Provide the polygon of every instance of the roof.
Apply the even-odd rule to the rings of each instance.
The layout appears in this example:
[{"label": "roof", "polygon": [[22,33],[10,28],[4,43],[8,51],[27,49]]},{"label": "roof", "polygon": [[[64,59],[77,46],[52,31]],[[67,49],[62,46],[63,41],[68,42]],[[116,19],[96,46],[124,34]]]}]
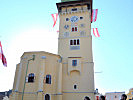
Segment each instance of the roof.
[{"label": "roof", "polygon": [[82,0],[78,1],[80,0],[77,1],[65,0],[67,2],[64,2],[56,3],[58,10],[60,13],[60,9],[63,7],[77,6],[82,5],[86,5],[90,4],[91,6],[91,11],[92,9],[92,0]]},{"label": "roof", "polygon": [[73,1],[81,1],[79,0],[61,0],[61,2]]},{"label": "roof", "polygon": [[55,56],[62,57],[60,55],[47,52],[43,51],[32,51],[30,52],[24,52],[22,56],[21,55],[21,59],[25,54],[33,54],[31,55],[42,54],[40,53],[44,54],[42,53]]}]

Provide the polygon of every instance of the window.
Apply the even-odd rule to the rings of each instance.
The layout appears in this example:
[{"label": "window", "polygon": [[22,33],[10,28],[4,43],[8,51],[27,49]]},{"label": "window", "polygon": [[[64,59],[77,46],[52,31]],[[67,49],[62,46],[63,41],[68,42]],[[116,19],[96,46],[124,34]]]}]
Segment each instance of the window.
[{"label": "window", "polygon": [[74,45],[76,45],[76,40],[74,40]]},{"label": "window", "polygon": [[78,39],[73,39],[75,40],[70,40],[70,45],[80,45],[80,40]]},{"label": "window", "polygon": [[45,95],[45,100],[50,100],[50,95],[48,94]]},{"label": "window", "polygon": [[72,32],[78,31],[77,30],[77,26],[73,26],[72,28]]},{"label": "window", "polygon": [[69,18],[66,18],[66,21],[69,21]]},{"label": "window", "polygon": [[64,28],[67,29],[69,28],[69,25],[65,25]]},{"label": "window", "polygon": [[74,89],[77,89],[77,85],[74,85]]},{"label": "window", "polygon": [[88,4],[87,7],[88,11],[90,8],[90,4]]},{"label": "window", "polygon": [[28,76],[28,81],[29,83],[32,82],[30,83],[34,82],[34,73],[30,73]]},{"label": "window", "polygon": [[70,45],[73,45],[73,40],[70,40]]},{"label": "window", "polygon": [[64,35],[64,37],[69,37],[69,32],[65,32]]},{"label": "window", "polygon": [[46,82],[47,84],[51,84],[51,75],[46,75]]},{"label": "window", "polygon": [[80,45],[80,42],[78,38],[77,41],[77,45]]},{"label": "window", "polygon": [[85,31],[80,31],[80,36],[85,36],[86,35]]},{"label": "window", "polygon": [[72,66],[77,66],[77,60],[72,60]]},{"label": "window", "polygon": [[82,18],[84,17],[80,17],[80,20],[84,19]]},{"label": "window", "polygon": [[77,11],[77,8],[72,8],[71,11]]}]

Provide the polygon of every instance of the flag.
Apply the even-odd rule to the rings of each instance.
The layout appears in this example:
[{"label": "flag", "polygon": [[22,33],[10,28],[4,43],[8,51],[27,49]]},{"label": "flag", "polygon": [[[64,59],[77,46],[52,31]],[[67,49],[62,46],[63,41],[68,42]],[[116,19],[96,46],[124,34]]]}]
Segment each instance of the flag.
[{"label": "flag", "polygon": [[0,40],[0,59],[1,59],[4,66],[7,67],[7,64],[6,59],[3,53],[1,42]]},{"label": "flag", "polygon": [[93,33],[95,37],[100,37],[99,33],[97,28],[93,28]]},{"label": "flag", "polygon": [[55,31],[58,33],[59,33],[59,30]]},{"label": "flag", "polygon": [[95,22],[97,19],[97,17],[98,9],[93,9],[92,11],[91,22]]},{"label": "flag", "polygon": [[54,22],[53,27],[55,26],[58,16],[58,13],[54,13],[56,14],[51,14],[52,17]]}]

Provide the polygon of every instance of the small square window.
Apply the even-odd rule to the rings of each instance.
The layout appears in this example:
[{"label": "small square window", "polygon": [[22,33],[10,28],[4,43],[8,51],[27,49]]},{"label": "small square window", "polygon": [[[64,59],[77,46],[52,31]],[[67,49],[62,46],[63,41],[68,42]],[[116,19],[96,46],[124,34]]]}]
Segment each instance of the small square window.
[{"label": "small square window", "polygon": [[29,82],[29,83],[33,83],[34,81],[34,76],[35,78],[34,73],[31,73],[27,76],[29,77],[25,80]]},{"label": "small square window", "polygon": [[77,11],[77,8],[73,8],[73,9],[70,10],[72,11]]},{"label": "small square window", "polygon": [[72,60],[72,66],[77,66],[77,60]]},{"label": "small square window", "polygon": [[66,21],[69,21],[69,18],[66,18]]},{"label": "small square window", "polygon": [[81,21],[83,18],[84,17],[80,17]]}]

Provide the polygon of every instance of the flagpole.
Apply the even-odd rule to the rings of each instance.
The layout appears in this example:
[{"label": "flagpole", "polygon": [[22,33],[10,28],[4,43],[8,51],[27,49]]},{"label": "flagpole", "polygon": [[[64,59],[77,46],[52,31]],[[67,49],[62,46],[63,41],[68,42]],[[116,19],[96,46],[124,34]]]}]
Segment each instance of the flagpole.
[{"label": "flagpole", "polygon": [[28,70],[29,61],[33,60],[34,62],[35,58],[35,55],[33,55],[33,58],[28,60],[26,71],[24,84],[22,95],[22,100],[23,100],[24,92],[25,88],[26,78]]}]

